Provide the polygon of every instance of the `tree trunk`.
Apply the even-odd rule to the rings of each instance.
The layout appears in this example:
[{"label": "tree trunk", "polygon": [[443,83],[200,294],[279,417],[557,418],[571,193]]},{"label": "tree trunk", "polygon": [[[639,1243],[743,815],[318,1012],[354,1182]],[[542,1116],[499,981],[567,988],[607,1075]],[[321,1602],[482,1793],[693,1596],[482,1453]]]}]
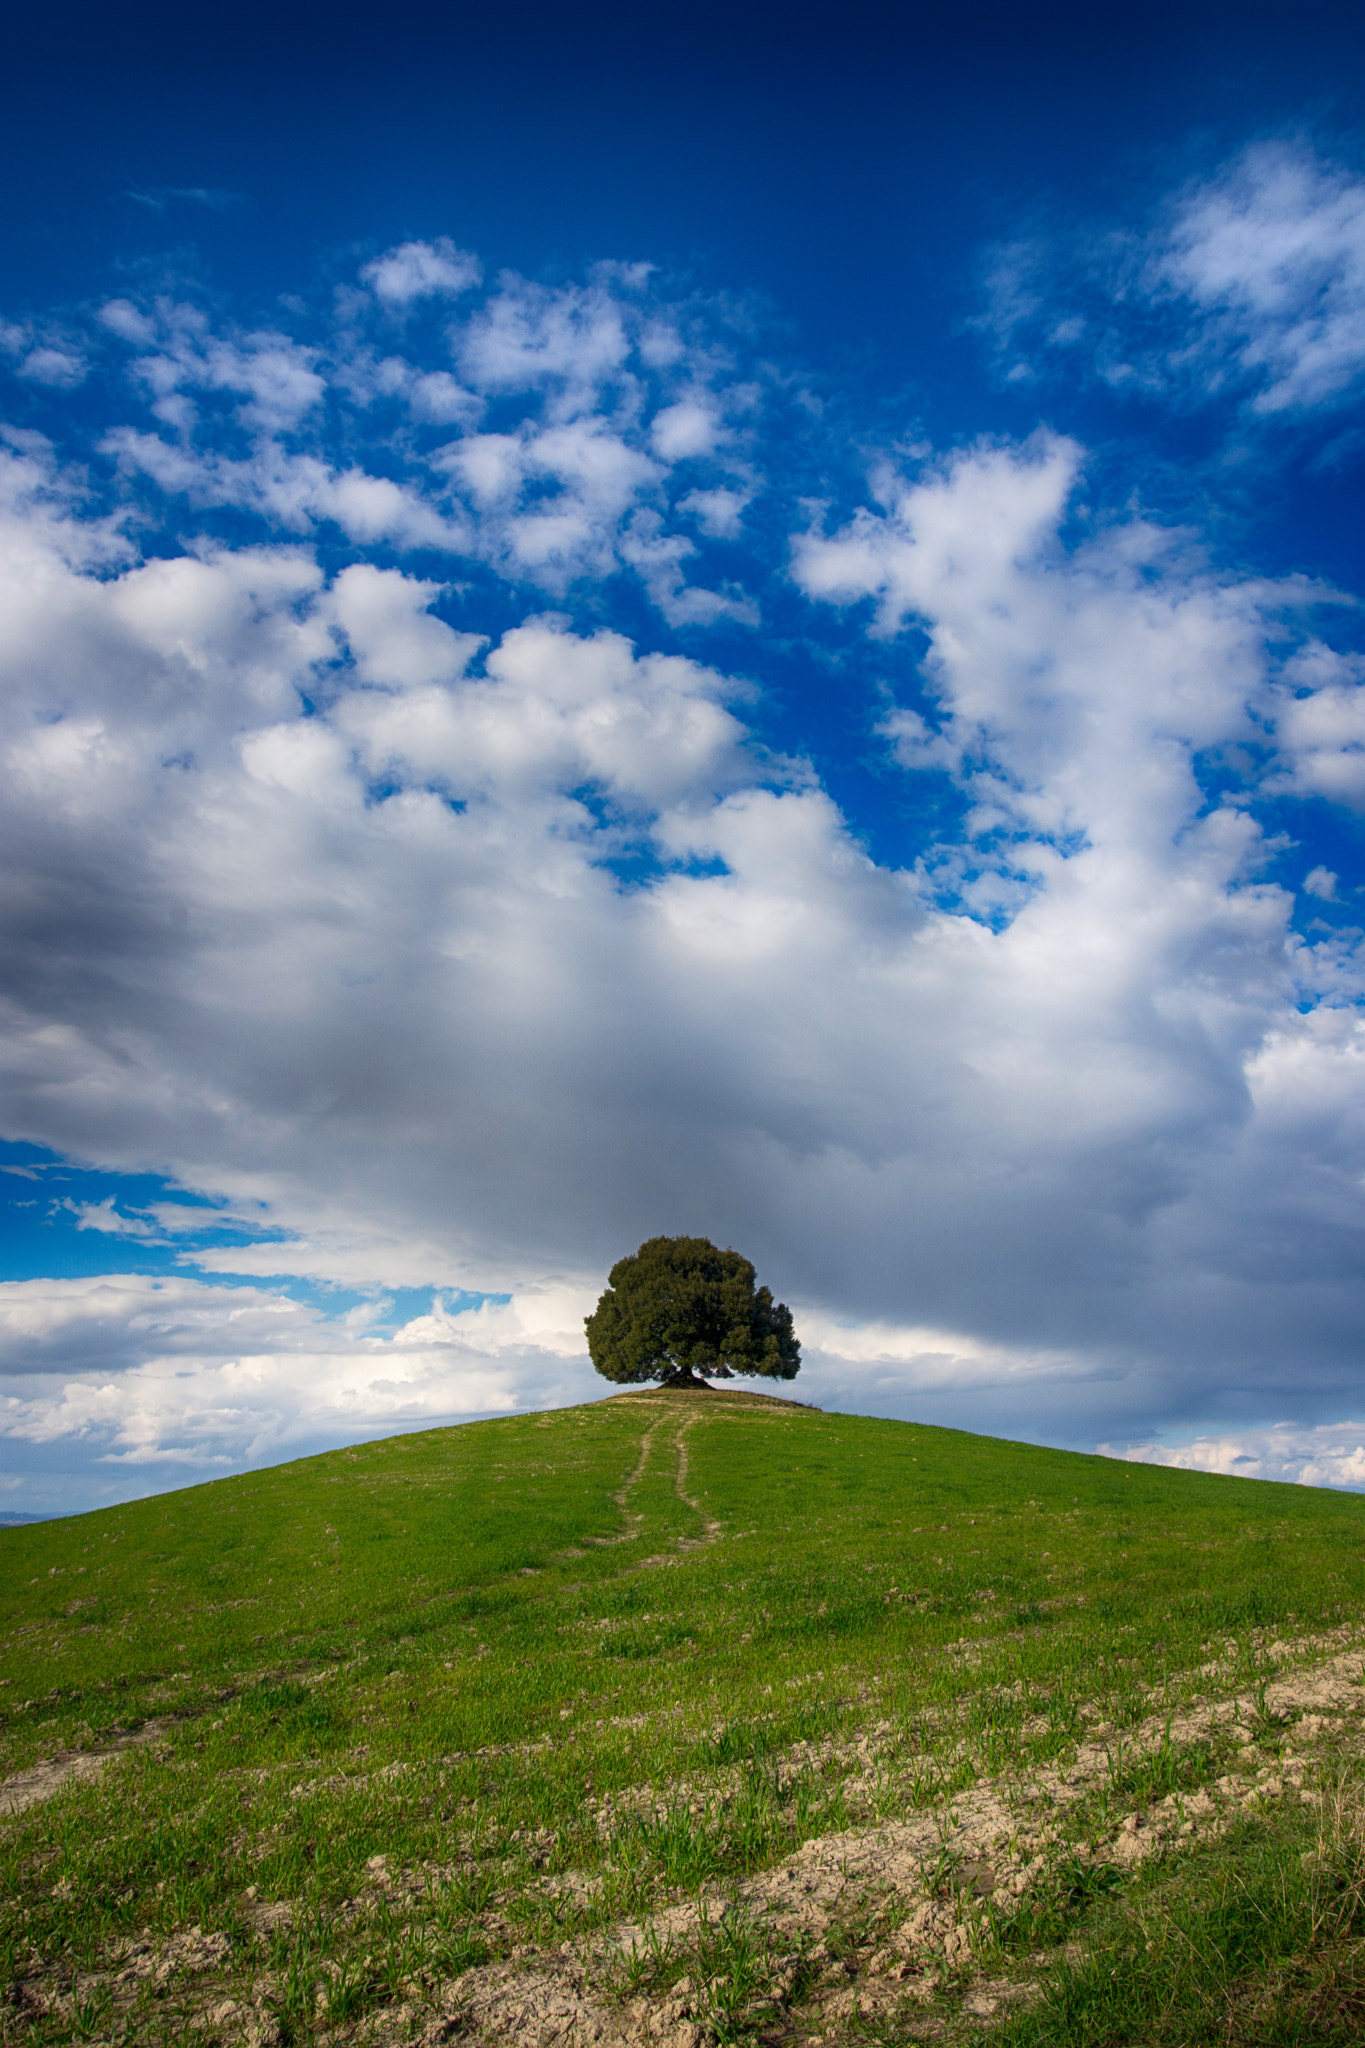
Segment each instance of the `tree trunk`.
[{"label": "tree trunk", "polygon": [[661,1387],[673,1389],[690,1389],[711,1391],[709,1381],[694,1374],[690,1366],[677,1366],[665,1375],[660,1382]]}]

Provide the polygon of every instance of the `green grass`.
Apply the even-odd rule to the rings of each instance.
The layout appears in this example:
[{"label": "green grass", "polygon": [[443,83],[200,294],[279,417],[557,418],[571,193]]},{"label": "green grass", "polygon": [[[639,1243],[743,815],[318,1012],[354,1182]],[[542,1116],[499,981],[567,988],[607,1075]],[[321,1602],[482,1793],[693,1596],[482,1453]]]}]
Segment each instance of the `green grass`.
[{"label": "green grass", "polygon": [[1142,2048],[1270,2048],[1304,2041],[1348,2045],[1365,2038],[1365,1848],[1358,1803],[1353,1795],[1323,1830],[1320,1818],[1291,1811],[1267,1825],[1242,1824],[1214,1850],[1194,1856],[1174,1875],[1164,1870],[1136,1884],[1092,1916],[1086,1946],[1045,1973],[1038,2007],[1003,2024],[996,2035],[1001,2048],[1119,2048],[1120,2043]]},{"label": "green grass", "polygon": [[[976,1787],[1069,1764],[1087,1730],[1104,1730],[1106,1771],[1053,1814],[1049,1862],[1016,1910],[977,1913],[973,1969],[1042,1985],[1041,2003],[990,2024],[1018,2043],[1318,2039],[1350,2005],[1355,1913],[1316,1925],[1302,1839],[1317,1810],[1303,1803],[1124,1872],[1078,1853],[1133,1811],[1192,1797],[1242,1764],[1227,1728],[1138,1743],[1134,1731],[1218,1690],[1255,1702],[1254,1756],[1273,1761],[1294,1730],[1266,1701],[1279,1641],[1365,1621],[1365,1500],[1117,1463],[931,1429],[719,1397],[655,1396],[402,1437],[77,1518],[0,1531],[0,1769],[154,1733],[104,1772],[0,1823],[0,1969],[16,1987],[0,2013],[0,2040],[172,2040],[222,2000],[253,2007],[283,2043],[416,2024],[462,1973],[526,1948],[571,1957],[584,1997],[679,2002],[711,2040],[793,2037],[894,1929],[895,1910],[871,1888],[808,1938],[774,1915],[760,1887],[806,1845],[845,1830],[943,1819]],[[1113,2015],[1181,1951],[1179,1933],[1133,1947],[1149,1893],[1175,1931],[1191,1898],[1227,1957],[1220,2003],[1185,1974],[1164,2011],[1297,2014],[1298,2033],[1176,2033],[1149,2003],[1137,2034]],[[929,2002],[847,2022],[888,2041],[922,2025],[972,2032],[968,1971],[946,1967]],[[1283,1930],[1254,1953],[1233,1923],[1280,1883]],[[968,1919],[969,1892],[948,1856],[936,1890]],[[211,1963],[172,1946],[194,1929],[227,1945]],[[150,1973],[116,1984],[119,1953],[141,1943]],[[689,1501],[678,1494],[678,1430],[687,1423]],[[1347,1728],[1333,1768],[1355,1769]]]}]

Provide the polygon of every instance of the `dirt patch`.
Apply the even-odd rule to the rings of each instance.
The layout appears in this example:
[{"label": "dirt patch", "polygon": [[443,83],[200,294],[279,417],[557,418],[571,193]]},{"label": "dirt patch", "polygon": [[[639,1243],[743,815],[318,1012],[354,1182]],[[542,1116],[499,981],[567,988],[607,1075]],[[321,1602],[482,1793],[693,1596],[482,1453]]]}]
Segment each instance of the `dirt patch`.
[{"label": "dirt patch", "polygon": [[[714,2038],[704,1989],[683,1976],[664,1995],[619,2004],[606,1989],[615,1957],[670,1949],[683,1956],[729,1912],[759,1928],[772,1957],[772,2021],[782,2029],[782,1972],[798,1952],[817,1979],[802,2004],[802,2025],[838,2042],[854,2024],[925,2005],[947,1977],[969,1973],[986,1916],[1011,1916],[1036,1886],[1051,1881],[1061,1857],[1128,1868],[1184,1842],[1221,1834],[1236,1813],[1283,1798],[1315,1798],[1305,1784],[1316,1755],[1365,1713],[1365,1681],[1358,1644],[1338,1637],[1276,1648],[1281,1658],[1334,1649],[1316,1668],[1290,1671],[1258,1692],[1203,1699],[1177,1715],[1155,1714],[1123,1738],[1122,1755],[1131,1761],[1214,1738],[1229,1746],[1234,1767],[1208,1786],[1168,1796],[1128,1813],[1091,1806],[1099,1831],[1077,1838],[1077,1810],[1114,1779],[1117,1744],[1100,1733],[1082,1740],[1066,1765],[1017,1770],[940,1800],[907,1817],[809,1840],[778,1865],[725,1892],[717,1886],[579,1945],[549,1952],[528,1948],[445,1986],[437,2041],[464,2029],[482,2043],[667,2044],[667,2048],[696,2048]],[[985,2018],[1029,1988],[968,1974],[964,2011]],[[1279,1727],[1286,1740],[1273,1761],[1258,1747],[1255,1732]],[[859,1921],[871,1930],[858,1954],[837,1938],[840,1929]],[[572,1873],[552,1881],[572,1888]]]},{"label": "dirt patch", "polygon": [[96,1751],[62,1751],[0,1782],[0,1815],[13,1815],[50,1798],[69,1783],[98,1779],[112,1761],[129,1750],[154,1744],[167,1733],[168,1723],[154,1721]]},{"label": "dirt patch", "polygon": [[[1016,1911],[1079,1859],[1128,1868],[1193,1838],[1216,1836],[1236,1814],[1279,1799],[1311,1799],[1315,1763],[1359,1748],[1365,1697],[1359,1636],[1347,1631],[1275,1648],[1280,1673],[1253,1693],[1231,1689],[1148,1718],[1121,1738],[1094,1726],[1061,1761],[1016,1767],[890,1819],[807,1840],[779,1863],[736,1885],[711,1884],[650,1914],[558,1945],[522,1942],[498,1900],[481,1918],[484,1935],[502,1955],[448,1980],[405,1984],[399,2000],[331,2032],[334,2043],[461,2042],[495,2048],[705,2048],[717,2039],[717,1929],[748,1929],[761,1956],[750,2010],[729,2016],[763,2038],[843,2042],[892,2016],[912,2031],[940,2025],[928,2009],[945,1984],[962,1991],[964,2015],[982,2021],[1030,1991],[979,1966],[983,1928]],[[99,1987],[119,2010],[151,1986],[186,1985],[204,2025],[225,2040],[263,2048],[278,2037],[272,2008],[280,1988],[257,1968],[249,1985],[222,1981],[243,1967],[223,1936],[193,1928],[155,1944],[147,1935],[114,1949],[102,1974],[74,1981],[59,1971],[24,1974],[19,1998],[34,2015],[64,2016]],[[1117,1793],[1118,1773],[1128,1762],[1209,1743],[1220,1777],[1140,1807]],[[360,1892],[340,1910],[346,1923],[364,1923],[380,1905],[400,1911],[459,1875],[456,1864],[399,1869],[373,1856]],[[817,1753],[857,1783],[883,1747],[895,1781],[895,1727],[883,1721],[852,1744],[797,1744],[774,1763],[779,1772],[805,1767]],[[151,1725],[101,1753],[58,1757],[3,1789],[29,1801],[102,1768],[122,1749],[155,1740],[160,1728]],[[609,1827],[678,1797],[723,1795],[729,1778],[705,1786],[639,1787],[601,1802],[598,1820]],[[546,1904],[585,1907],[601,1894],[602,1871],[546,1871],[539,1885]],[[252,1890],[242,1904],[253,1945],[291,1925],[289,1902],[257,1900]],[[553,1858],[556,1837],[517,1837],[515,1863]],[[645,1988],[635,1966],[670,1958]]]},{"label": "dirt patch", "polygon": [[595,2048],[630,2048],[644,2038],[638,2028],[623,2020],[590,1995],[580,1973],[567,1957],[556,1957],[549,1967],[518,1965],[517,1958],[470,1973],[446,1988],[440,2017],[428,2025],[421,2039],[433,2044],[470,2034],[483,2041],[517,2043],[519,2048],[542,2048],[542,2044],[595,2044]]}]

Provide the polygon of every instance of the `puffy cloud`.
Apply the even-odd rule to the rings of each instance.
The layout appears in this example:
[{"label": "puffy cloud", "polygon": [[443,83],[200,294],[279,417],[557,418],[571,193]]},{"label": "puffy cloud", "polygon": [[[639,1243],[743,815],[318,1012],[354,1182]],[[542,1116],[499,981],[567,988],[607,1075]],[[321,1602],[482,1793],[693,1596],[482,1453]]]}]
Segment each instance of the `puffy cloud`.
[{"label": "puffy cloud", "polygon": [[[1135,518],[1064,551],[1057,536],[1077,475],[1079,450],[1056,436],[1040,435],[1024,448],[983,446],[907,481],[884,476],[885,509],[863,509],[837,534],[806,533],[795,543],[794,574],[806,593],[843,606],[871,599],[873,634],[890,640],[911,620],[922,622],[930,646],[923,670],[935,700],[936,730],[912,709],[892,711],[884,726],[904,767],[954,767],[971,797],[970,836],[981,847],[1007,843],[992,864],[1001,875],[1064,885],[1108,853],[1113,884],[1166,876],[1174,837],[1187,832],[1204,845],[1223,889],[1254,866],[1259,841],[1239,810],[1225,805],[1208,816],[1194,761],[1202,750],[1254,736],[1251,712],[1266,686],[1265,614],[1269,605],[1292,603],[1299,592],[1217,581],[1181,561],[1177,538]],[[961,856],[946,850],[945,880],[956,880]]]},{"label": "puffy cloud", "polygon": [[651,437],[654,448],[665,461],[672,462],[713,452],[721,435],[720,423],[712,406],[693,399],[686,399],[661,409],[651,422]]},{"label": "puffy cloud", "polygon": [[618,545],[621,557],[636,568],[647,592],[670,626],[712,625],[722,618],[757,627],[761,615],[754,601],[735,589],[719,592],[687,584],[684,565],[696,552],[694,545],[686,536],[664,533],[657,515],[638,513]]},{"label": "puffy cloud", "polygon": [[35,382],[65,390],[74,388],[83,382],[87,374],[87,364],[79,353],[72,350],[51,346],[40,346],[31,350],[20,364],[18,374]]},{"label": "puffy cloud", "polygon": [[0,351],[14,359],[15,374],[27,382],[60,391],[72,390],[81,385],[88,375],[89,365],[81,346],[66,337],[42,332],[27,322],[10,322],[0,318]]},{"label": "puffy cloud", "polygon": [[451,522],[414,491],[388,478],[375,476],[358,467],[321,479],[312,509],[315,517],[332,518],[350,540],[363,545],[386,541],[401,549],[424,548],[441,552],[460,553],[468,546],[469,530],[462,522]]},{"label": "puffy cloud", "polygon": [[411,688],[459,677],[482,642],[480,636],[460,634],[430,614],[430,607],[441,593],[439,586],[358,562],[341,571],[332,587],[331,602],[336,623],[355,663],[355,674],[364,682]]},{"label": "puffy cloud", "polygon": [[[315,352],[274,330],[224,338],[213,333],[205,315],[192,306],[163,303],[159,308],[157,345],[134,359],[135,374],[155,400],[154,408],[175,427],[191,424],[194,414],[182,401],[185,391],[228,392],[242,399],[237,415],[243,425],[269,433],[295,429],[321,400],[327,386],[316,368]],[[125,339],[132,338],[126,319],[113,324],[105,308],[105,322]]]},{"label": "puffy cloud", "polygon": [[383,303],[403,309],[420,299],[436,296],[451,298],[460,296],[480,282],[483,270],[476,256],[457,249],[449,239],[443,236],[434,243],[413,240],[398,246],[364,267],[360,275]]},{"label": "puffy cloud", "polygon": [[[592,785],[630,811],[649,816],[672,803],[733,784],[753,771],[742,752],[743,729],[717,700],[727,692],[724,679],[683,658],[663,656],[636,658],[628,641],[606,632],[586,641],[569,635],[551,620],[510,631],[487,657],[484,676],[457,690],[442,687],[349,697],[335,715],[370,772],[408,784],[439,786],[466,801],[478,795],[502,801],[528,818],[537,802],[570,819],[578,806],[562,811],[565,793]],[[387,653],[370,657],[394,681],[403,646],[397,659]],[[347,579],[379,572],[350,570]]]},{"label": "puffy cloud", "polygon": [[1315,639],[1302,649],[1284,667],[1276,708],[1275,725],[1283,766],[1277,783],[1297,794],[1314,794],[1356,810],[1365,809],[1365,659],[1338,654]]},{"label": "puffy cloud", "polygon": [[467,437],[434,459],[447,474],[461,482],[470,501],[485,515],[485,551],[510,575],[526,575],[560,592],[578,574],[607,575],[622,557],[620,534],[623,519],[660,479],[661,473],[650,459],[600,421],[578,420],[545,428],[527,427],[519,434],[482,434]]},{"label": "puffy cloud", "polygon": [[156,339],[156,326],[154,320],[126,299],[116,299],[105,303],[99,310],[100,324],[125,341],[137,346],[150,346]]},{"label": "puffy cloud", "polygon": [[724,487],[704,491],[692,491],[679,501],[678,511],[691,514],[706,534],[716,538],[735,538],[740,532],[743,513],[749,502],[749,492]]},{"label": "puffy cloud", "polygon": [[555,413],[561,418],[597,410],[604,387],[629,374],[631,309],[607,283],[554,290],[511,279],[505,288],[471,319],[459,344],[459,361],[469,382],[477,389],[492,392],[522,392],[546,388],[552,393]]},{"label": "puffy cloud", "polygon": [[[158,1170],[262,1228],[187,1254],[202,1274],[511,1292],[512,1307],[419,1317],[390,1338],[261,1289],[193,1282],[23,1296],[11,1426],[52,1445],[84,1429],[122,1455],[232,1456],[316,1432],[493,1408],[588,1384],[577,1317],[612,1259],[654,1231],[697,1231],[741,1245],[802,1318],[811,1394],[1071,1442],[1249,1420],[1346,1412],[1357,1368],[1365,1060],[1356,936],[1297,937],[1293,889],[1269,883],[1258,799],[1355,801],[1357,671],[1301,627],[1308,586],[1219,575],[1178,532],[1078,506],[1083,451],[1051,434],[878,469],[867,502],[799,534],[790,571],[848,662],[867,629],[887,686],[867,720],[889,776],[934,777],[942,821],[900,867],[875,858],[815,770],[764,746],[765,693],[666,641],[664,652],[611,628],[602,591],[624,569],[681,630],[752,615],[750,594],[686,581],[707,531],[736,533],[745,493],[791,480],[749,413],[744,475],[672,436],[688,406],[741,416],[721,341],[662,315],[642,279],[613,275],[558,293],[505,280],[452,335],[460,389],[500,406],[456,435],[413,439],[414,366],[376,353],[343,322],[326,344],[218,331],[174,308],[105,309],[103,332],[133,351],[133,387],[176,412],[109,442],[140,480],[136,523],[31,435],[0,464],[0,925],[9,968],[0,1031],[5,1130],[112,1169]],[[168,504],[253,509],[261,525],[139,556],[131,540]],[[177,1235],[176,1205],[95,1204],[87,1227]],[[460,556],[461,589],[403,570],[403,546]]]},{"label": "puffy cloud", "polygon": [[[733,381],[729,358],[707,342],[663,348],[644,273],[607,268],[589,285],[548,289],[508,276],[448,332],[460,373],[374,346],[393,339],[367,293],[343,292],[327,339],[305,342],[280,331],[218,330],[200,307],[163,298],[145,306],[113,299],[98,313],[99,340],[126,346],[131,385],[146,399],[154,425],[123,421],[106,430],[100,447],[131,487],[141,479],[203,513],[230,507],[302,537],[332,525],[357,545],[435,551],[486,565],[502,578],[563,597],[577,580],[635,571],[670,625],[757,620],[756,606],[743,592],[689,586],[698,526],[707,538],[734,533],[754,480],[735,488],[740,435],[727,420],[761,411],[761,384]],[[391,312],[432,294],[459,296],[479,282],[475,261],[444,242],[405,244],[364,267],[360,276]],[[341,467],[325,399],[343,410],[354,458]],[[675,507],[672,477],[680,464],[692,487]],[[496,432],[485,430],[484,414],[495,401],[501,416]],[[432,428],[456,429],[455,437],[431,444]],[[29,332],[15,328],[15,349],[28,348]],[[393,432],[393,408],[405,414],[404,431]]]}]

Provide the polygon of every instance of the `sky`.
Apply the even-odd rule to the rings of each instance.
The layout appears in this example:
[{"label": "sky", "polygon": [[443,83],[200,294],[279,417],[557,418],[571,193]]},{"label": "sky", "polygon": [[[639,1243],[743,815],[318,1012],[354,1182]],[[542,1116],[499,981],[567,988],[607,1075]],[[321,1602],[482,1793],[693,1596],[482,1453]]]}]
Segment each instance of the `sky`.
[{"label": "sky", "polygon": [[0,168],[10,200],[0,260],[0,1514],[68,1513],[396,1430],[595,1397],[581,1326],[616,1259],[660,1232],[733,1243],[794,1312],[805,1359],[795,1393],[824,1405],[1249,1476],[1365,1488],[1365,620],[1365,21],[1344,7],[710,9],[431,9],[82,10],[18,24],[0,88]]}]

